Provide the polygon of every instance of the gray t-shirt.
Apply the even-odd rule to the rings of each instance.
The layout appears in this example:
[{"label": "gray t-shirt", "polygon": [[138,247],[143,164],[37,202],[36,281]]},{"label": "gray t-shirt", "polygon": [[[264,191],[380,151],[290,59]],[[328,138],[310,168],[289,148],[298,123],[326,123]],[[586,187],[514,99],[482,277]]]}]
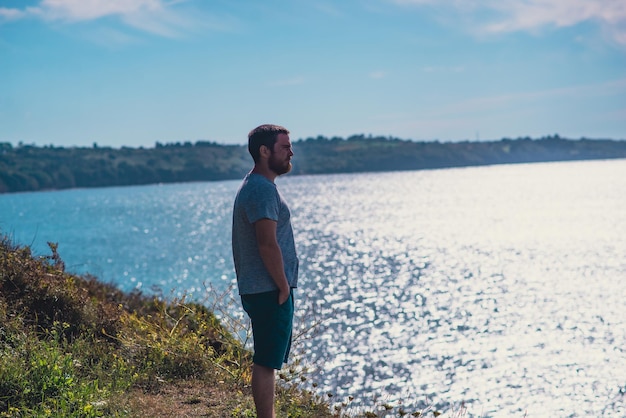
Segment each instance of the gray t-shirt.
[{"label": "gray t-shirt", "polygon": [[280,195],[275,184],[263,176],[256,174],[247,174],[238,192],[234,203],[232,233],[232,249],[235,268],[240,295],[266,292],[276,290],[277,286],[265,267],[260,256],[256,239],[255,222],[262,219],[269,219],[277,222],[277,241],[282,253],[285,274],[288,282],[292,288],[297,287],[298,267],[299,263],[296,252],[293,232],[290,220],[290,212],[287,205]]}]

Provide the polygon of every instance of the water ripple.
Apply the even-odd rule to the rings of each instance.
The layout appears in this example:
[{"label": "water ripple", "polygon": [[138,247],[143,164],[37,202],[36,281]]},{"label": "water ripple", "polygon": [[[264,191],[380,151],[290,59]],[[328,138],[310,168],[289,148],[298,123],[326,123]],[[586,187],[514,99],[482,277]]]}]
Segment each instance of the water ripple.
[{"label": "water ripple", "polygon": [[[315,334],[296,345],[315,372],[310,381],[341,399],[351,395],[364,405],[371,405],[371,396],[419,409],[432,404],[441,410],[464,401],[477,417],[540,416],[625,416],[626,372],[626,324],[623,313],[626,290],[626,193],[626,160],[524,165],[394,173],[285,177],[277,181],[292,209],[302,274],[298,294],[298,326],[304,328],[321,320]],[[235,282],[230,249],[231,207],[239,181],[0,195],[0,227],[18,242],[31,244],[38,253],[47,253],[45,241],[59,242],[59,251],[71,271],[92,273],[127,290],[138,287],[174,296],[188,294],[202,298],[206,283],[224,290]]]}]

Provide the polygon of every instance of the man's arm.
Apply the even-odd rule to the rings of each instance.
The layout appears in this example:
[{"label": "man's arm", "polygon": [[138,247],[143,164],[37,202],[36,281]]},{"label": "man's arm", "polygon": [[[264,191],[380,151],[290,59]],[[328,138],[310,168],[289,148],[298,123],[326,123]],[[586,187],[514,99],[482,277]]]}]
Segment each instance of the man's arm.
[{"label": "man's arm", "polygon": [[288,298],[290,294],[290,287],[285,274],[282,253],[278,244],[276,236],[277,222],[269,219],[264,218],[254,223],[255,227],[256,237],[260,255],[267,270],[277,286],[279,290],[279,298],[278,303],[283,304]]}]

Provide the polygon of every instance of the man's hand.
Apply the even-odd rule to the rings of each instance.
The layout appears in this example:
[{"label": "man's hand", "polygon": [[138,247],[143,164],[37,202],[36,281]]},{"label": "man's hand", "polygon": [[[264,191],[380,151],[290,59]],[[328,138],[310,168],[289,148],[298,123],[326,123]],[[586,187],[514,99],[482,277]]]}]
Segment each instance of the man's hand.
[{"label": "man's hand", "polygon": [[276,235],[277,222],[269,219],[261,219],[255,223],[256,237],[260,255],[267,270],[279,290],[278,303],[281,305],[286,302],[290,294],[290,287],[284,271],[284,267],[282,255],[280,248],[277,242]]},{"label": "man's hand", "polygon": [[281,305],[285,303],[288,299],[290,295],[290,289],[288,288],[286,289],[281,289],[279,290],[278,299],[278,304]]}]

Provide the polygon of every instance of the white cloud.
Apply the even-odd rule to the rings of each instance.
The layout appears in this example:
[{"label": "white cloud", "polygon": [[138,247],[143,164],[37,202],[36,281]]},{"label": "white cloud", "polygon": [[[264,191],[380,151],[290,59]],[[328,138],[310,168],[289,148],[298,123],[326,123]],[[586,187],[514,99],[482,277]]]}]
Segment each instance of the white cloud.
[{"label": "white cloud", "polygon": [[33,17],[47,21],[74,22],[91,21],[107,17],[117,18],[126,25],[145,32],[167,37],[177,37],[191,30],[201,27],[210,27],[214,29],[221,29],[209,17],[205,19],[191,13],[186,13],[175,7],[179,4],[186,2],[182,0],[46,0],[42,0],[35,6],[21,9],[15,8],[0,8],[0,19],[6,21]]},{"label": "white cloud", "polygon": [[375,79],[381,79],[386,77],[387,75],[388,74],[384,71],[374,71],[369,74],[369,76],[370,78]]},{"label": "white cloud", "polygon": [[530,103],[557,98],[569,100],[587,100],[593,97],[604,96],[619,96],[626,93],[626,78],[599,83],[580,85],[544,90],[519,92],[494,96],[480,97],[476,97],[446,105],[438,109],[433,109],[433,115],[453,115],[484,111],[492,112],[515,104]]},{"label": "white cloud", "polygon": [[496,7],[501,11],[504,16],[502,21],[489,25],[486,29],[496,31],[510,31],[531,29],[549,25],[560,27],[565,27],[592,20],[608,26],[620,25],[626,23],[626,3],[622,0],[601,0],[597,1],[581,0],[537,0],[521,1],[517,0],[498,3]]},{"label": "white cloud", "polygon": [[126,16],[142,12],[152,13],[157,12],[163,9],[163,3],[159,0],[43,0],[38,7],[42,17],[49,19],[73,20],[77,21],[86,20],[91,20],[113,15]]},{"label": "white cloud", "polygon": [[0,20],[17,20],[25,16],[25,12],[21,10],[17,9],[7,8],[0,7]]},{"label": "white cloud", "polygon": [[108,26],[100,26],[81,32],[83,37],[93,43],[111,49],[115,49],[121,46],[123,46],[142,43],[141,38],[127,32]]},{"label": "white cloud", "polygon": [[469,13],[474,24],[477,24],[481,32],[492,33],[497,33],[519,31],[535,31],[547,27],[567,27],[590,21],[598,23],[606,34],[615,41],[626,46],[626,1],[622,0],[389,0],[396,4],[404,6],[420,6],[427,5],[439,8],[452,9],[463,14]]}]

